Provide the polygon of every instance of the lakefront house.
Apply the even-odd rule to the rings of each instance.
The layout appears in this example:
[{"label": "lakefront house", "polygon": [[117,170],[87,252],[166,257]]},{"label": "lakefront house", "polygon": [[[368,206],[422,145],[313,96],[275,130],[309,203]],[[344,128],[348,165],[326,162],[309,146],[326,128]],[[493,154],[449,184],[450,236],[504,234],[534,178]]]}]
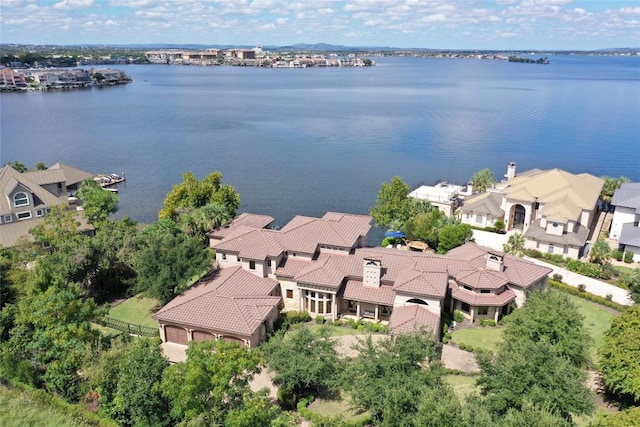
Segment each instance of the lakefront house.
[{"label": "lakefront house", "polygon": [[446,312],[460,309],[469,320],[488,319],[498,320],[514,306],[524,303],[526,290],[545,285],[550,269],[536,265],[520,258],[468,243],[443,255],[429,254],[398,249],[367,246],[367,235],[371,228],[371,217],[364,215],[329,212],[320,218],[297,216],[280,230],[267,229],[270,217],[242,214],[228,226],[208,233],[216,252],[217,270],[159,310],[153,317],[159,321],[161,338],[165,342],[187,345],[189,341],[221,338],[240,342],[253,347],[265,339],[280,311],[306,311],[314,318],[320,316],[328,320],[350,318],[387,323],[391,334],[400,334],[421,327],[431,330],[436,338],[440,337],[442,315]]},{"label": "lakefront house", "polygon": [[609,235],[610,239],[618,241],[619,249],[626,253],[633,253],[633,262],[640,262],[640,183],[623,183],[620,188],[616,190],[612,199],[611,204],[615,207]]},{"label": "lakefront house", "polygon": [[598,201],[605,180],[586,173],[574,174],[558,169],[543,170],[533,169],[516,174],[516,164],[512,162],[508,164],[505,180],[484,192],[465,199],[464,204],[458,211],[461,222],[481,227],[492,226],[500,219],[504,221],[507,230],[520,230],[526,237],[525,247],[576,259],[582,257],[598,211]]},{"label": "lakefront house", "polygon": [[[12,247],[22,238],[29,240],[34,240],[28,231],[41,222],[54,206],[63,206],[73,208],[77,199],[70,197],[76,193],[83,180],[93,177],[90,173],[81,170],[62,163],[57,163],[44,170],[37,170],[20,173],[9,165],[5,165],[0,171],[0,190],[4,194],[0,199],[0,244],[4,247]],[[93,229],[79,213],[76,217],[80,224],[80,229],[90,233]]]}]

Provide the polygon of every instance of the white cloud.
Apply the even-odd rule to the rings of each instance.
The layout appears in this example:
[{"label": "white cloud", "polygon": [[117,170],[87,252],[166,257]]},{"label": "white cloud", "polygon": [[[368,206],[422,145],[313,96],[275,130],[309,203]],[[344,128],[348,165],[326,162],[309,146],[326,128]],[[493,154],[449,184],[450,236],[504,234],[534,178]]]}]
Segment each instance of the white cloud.
[{"label": "white cloud", "polygon": [[53,9],[76,9],[87,8],[93,6],[95,0],[63,0],[53,5]]},{"label": "white cloud", "polygon": [[576,8],[575,7],[574,12],[580,15],[582,15],[586,14],[586,10],[582,8]]}]

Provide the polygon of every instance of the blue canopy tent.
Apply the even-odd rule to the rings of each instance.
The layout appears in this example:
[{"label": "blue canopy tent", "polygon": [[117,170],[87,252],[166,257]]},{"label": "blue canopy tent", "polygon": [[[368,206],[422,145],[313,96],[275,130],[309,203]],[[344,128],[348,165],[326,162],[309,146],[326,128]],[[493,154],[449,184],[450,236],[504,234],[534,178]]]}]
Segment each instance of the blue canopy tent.
[{"label": "blue canopy tent", "polygon": [[388,231],[385,233],[385,237],[398,238],[403,238],[405,237],[405,233],[400,231]]}]

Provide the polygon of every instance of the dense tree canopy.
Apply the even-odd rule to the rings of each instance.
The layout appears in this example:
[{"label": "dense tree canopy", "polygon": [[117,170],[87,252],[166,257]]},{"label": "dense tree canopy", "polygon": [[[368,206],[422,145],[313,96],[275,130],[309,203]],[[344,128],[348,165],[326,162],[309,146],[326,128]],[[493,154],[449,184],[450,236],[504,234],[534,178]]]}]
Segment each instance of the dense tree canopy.
[{"label": "dense tree canopy", "polygon": [[589,390],[585,387],[588,337],[579,312],[564,294],[552,290],[531,292],[524,306],[510,315],[496,355],[481,353],[478,358],[481,369],[481,375],[478,381],[490,410],[497,415],[504,415],[511,409],[522,411],[526,402],[541,408],[547,408],[553,413],[569,419],[572,414],[587,414],[593,410],[593,399]]},{"label": "dense tree canopy", "polygon": [[94,179],[86,179],[81,185],[77,195],[82,201],[83,212],[86,218],[92,223],[105,221],[109,215],[117,212],[118,208],[118,197],[115,193],[103,189]]},{"label": "dense tree canopy", "polygon": [[328,330],[322,328],[316,333],[311,332],[308,328],[301,328],[286,335],[282,331],[276,334],[266,343],[260,347],[267,366],[274,372],[273,380],[275,384],[293,392],[298,398],[310,393],[315,394],[329,390],[336,386],[340,367],[336,350],[336,343],[330,336]]},{"label": "dense tree canopy", "polygon": [[240,197],[233,187],[233,186],[222,184],[222,174],[219,172],[215,172],[209,175],[200,181],[190,172],[186,172],[183,177],[183,182],[173,186],[172,190],[167,194],[162,208],[159,213],[159,219],[168,218],[177,219],[181,213],[189,212],[191,210],[203,207],[209,204],[216,204],[222,206],[226,209],[227,216],[233,218],[240,203]]},{"label": "dense tree canopy", "polygon": [[474,174],[470,180],[472,183],[474,192],[485,192],[489,188],[490,188],[496,183],[496,179],[493,173],[488,169],[482,169]]},{"label": "dense tree canopy", "polygon": [[624,397],[630,396],[636,403],[640,403],[640,306],[634,305],[623,312],[620,317],[614,319],[609,329],[605,334],[602,344],[599,350],[600,366],[605,384],[609,390]]},{"label": "dense tree canopy", "polygon": [[450,221],[443,212],[438,209],[434,209],[425,213],[420,213],[413,217],[404,224],[404,229],[407,239],[412,240],[421,240],[428,244],[432,249],[436,249],[438,244],[438,234],[440,229]]},{"label": "dense tree canopy", "polygon": [[376,205],[370,211],[370,215],[374,220],[377,227],[387,227],[394,221],[398,221],[402,224],[410,218],[412,202],[408,195],[410,191],[410,187],[398,176],[394,176],[389,183],[383,182],[377,196]]},{"label": "dense tree canopy", "polygon": [[448,224],[441,228],[438,233],[438,240],[437,253],[443,254],[454,248],[473,240],[473,231],[470,225],[457,223],[459,224]]},{"label": "dense tree canopy", "polygon": [[609,204],[611,201],[616,190],[624,183],[632,182],[629,178],[622,176],[618,178],[611,177],[607,176],[600,177],[605,181],[603,187],[601,191],[601,198],[605,203]]}]

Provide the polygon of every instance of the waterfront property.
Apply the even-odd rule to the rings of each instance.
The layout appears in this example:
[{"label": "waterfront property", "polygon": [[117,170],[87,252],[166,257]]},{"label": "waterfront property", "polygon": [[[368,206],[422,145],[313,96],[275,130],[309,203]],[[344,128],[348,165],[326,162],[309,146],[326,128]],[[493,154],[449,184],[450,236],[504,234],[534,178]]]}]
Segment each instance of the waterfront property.
[{"label": "waterfront property", "polygon": [[532,169],[516,175],[516,164],[512,162],[508,164],[506,179],[485,192],[466,199],[459,213],[461,222],[477,226],[493,226],[498,219],[503,219],[508,230],[517,229],[524,233],[526,240],[525,248],[540,250],[544,252],[560,254],[565,257],[576,258],[583,256],[593,223],[596,219],[600,193],[605,180],[586,173],[576,175],[556,168],[548,170]]},{"label": "waterfront property", "polygon": [[[74,208],[77,201],[72,195],[78,190],[81,183],[86,179],[91,178],[92,174],[59,162],[44,170],[29,171],[22,173],[18,172],[9,165],[4,166],[0,171],[0,189],[4,195],[0,200],[0,246],[9,247],[15,245],[21,237],[33,241],[33,237],[29,233],[30,229],[41,222],[50,211],[52,207],[61,205]],[[81,224],[81,230],[89,232],[94,229],[81,215],[77,215],[77,219]]]},{"label": "waterfront property", "polygon": [[391,248],[367,247],[367,234],[372,226],[370,216],[330,212],[319,218],[297,216],[280,230],[266,229],[271,217],[243,214],[229,226],[209,233],[211,245],[216,250],[217,270],[199,284],[172,301],[153,316],[160,322],[161,336],[164,342],[186,345],[188,341],[221,338],[238,341],[252,347],[260,343],[271,328],[278,311],[307,311],[314,318],[320,316],[328,320],[343,318],[388,323],[391,334],[404,333],[419,327],[429,328],[438,339],[440,335],[442,315],[447,311],[460,310],[471,321],[487,318],[497,320],[514,306],[524,303],[526,290],[544,286],[551,270],[510,255],[488,249],[469,243],[444,255],[428,254]]},{"label": "waterfront property", "polygon": [[635,183],[623,183],[620,188],[615,191],[611,204],[615,207],[615,209],[609,235],[609,238],[618,241],[619,247],[622,251],[633,253],[633,262],[640,262],[640,183]]},{"label": "waterfront property", "polygon": [[453,216],[455,212],[462,204],[461,196],[467,195],[466,189],[461,186],[447,183],[445,182],[441,182],[433,186],[421,186],[410,192],[408,196],[415,199],[427,201],[433,206],[436,207],[449,217]]}]

